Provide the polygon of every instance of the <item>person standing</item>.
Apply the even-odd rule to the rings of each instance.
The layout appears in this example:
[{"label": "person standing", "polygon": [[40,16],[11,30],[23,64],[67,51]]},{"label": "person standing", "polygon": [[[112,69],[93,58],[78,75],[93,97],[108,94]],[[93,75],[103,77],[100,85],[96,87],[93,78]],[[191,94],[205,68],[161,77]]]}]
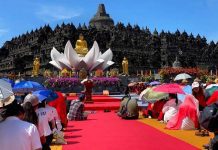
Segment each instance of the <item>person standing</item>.
[{"label": "person standing", "polygon": [[3,150],[41,150],[42,146],[40,140],[39,134],[37,128],[34,124],[24,121],[20,120],[19,117],[22,111],[22,107],[18,104],[14,102],[12,102],[12,103],[4,107],[5,110],[3,115],[4,121],[0,122],[0,149]]}]

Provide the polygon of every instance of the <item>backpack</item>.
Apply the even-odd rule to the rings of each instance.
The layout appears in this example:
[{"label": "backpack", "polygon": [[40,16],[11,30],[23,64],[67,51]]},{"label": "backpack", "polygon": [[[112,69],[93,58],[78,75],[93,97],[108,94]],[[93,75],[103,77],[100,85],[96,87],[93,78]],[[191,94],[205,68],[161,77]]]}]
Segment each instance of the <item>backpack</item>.
[{"label": "backpack", "polygon": [[205,107],[200,115],[199,121],[201,126],[207,130],[211,132],[213,132],[218,131],[218,103],[215,103],[210,105],[206,107]]},{"label": "backpack", "polygon": [[127,111],[128,104],[131,99],[131,96],[125,96],[121,99],[123,100],[124,98],[128,98],[126,105],[122,106],[122,108],[120,112],[122,118],[127,118],[128,116],[128,109]]}]

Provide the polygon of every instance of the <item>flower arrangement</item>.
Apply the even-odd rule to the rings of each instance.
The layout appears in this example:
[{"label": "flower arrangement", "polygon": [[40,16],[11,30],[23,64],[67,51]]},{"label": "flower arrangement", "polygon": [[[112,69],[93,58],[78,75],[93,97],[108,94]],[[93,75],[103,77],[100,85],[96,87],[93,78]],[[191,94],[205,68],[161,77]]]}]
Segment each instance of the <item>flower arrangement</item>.
[{"label": "flower arrangement", "polygon": [[93,77],[92,79],[94,83],[94,85],[98,85],[109,86],[118,85],[120,83],[120,79],[116,77]]},{"label": "flower arrangement", "polygon": [[[61,77],[63,78],[50,78],[45,81],[44,84],[47,88],[51,88],[72,87],[76,86],[81,85],[81,82],[79,78],[67,78]],[[90,79],[93,80],[95,86],[96,85],[100,85],[107,86],[118,85],[120,81],[120,79],[115,77],[109,77],[111,78],[105,77],[94,77]]]},{"label": "flower arrangement", "polygon": [[178,68],[166,67],[168,68],[164,68],[159,71],[159,74],[163,76],[172,75],[183,73],[185,73],[195,76],[199,76],[203,75],[208,74],[208,71],[206,70],[202,70],[198,68]]},{"label": "flower arrangement", "polygon": [[71,87],[81,84],[79,79],[77,78],[51,78],[47,79],[44,83],[44,85],[48,88],[56,88],[67,87]]},{"label": "flower arrangement", "polygon": [[203,70],[198,68],[179,68],[168,67],[160,69],[159,73],[162,79],[167,79],[168,77],[168,79],[175,76],[176,75],[182,73],[186,73],[192,75],[190,76],[200,77],[204,76],[208,74],[208,71],[207,70]]}]

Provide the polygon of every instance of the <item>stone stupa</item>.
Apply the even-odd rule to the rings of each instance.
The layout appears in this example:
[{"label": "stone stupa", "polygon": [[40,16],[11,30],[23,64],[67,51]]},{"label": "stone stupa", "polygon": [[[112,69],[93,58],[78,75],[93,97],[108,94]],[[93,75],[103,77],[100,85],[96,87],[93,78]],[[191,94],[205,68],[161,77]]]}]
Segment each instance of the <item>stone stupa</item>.
[{"label": "stone stupa", "polygon": [[92,27],[96,27],[97,29],[108,28],[112,26],[114,26],[114,22],[112,18],[111,19],[108,13],[107,15],[104,4],[99,4],[97,12],[94,16],[89,22],[90,26]]}]

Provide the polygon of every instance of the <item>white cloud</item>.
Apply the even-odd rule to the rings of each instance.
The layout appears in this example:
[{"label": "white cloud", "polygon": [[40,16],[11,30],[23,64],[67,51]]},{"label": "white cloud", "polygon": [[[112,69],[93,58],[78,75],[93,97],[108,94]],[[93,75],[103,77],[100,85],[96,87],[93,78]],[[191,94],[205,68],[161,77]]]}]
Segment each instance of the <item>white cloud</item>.
[{"label": "white cloud", "polygon": [[0,28],[0,37],[7,33],[8,33],[8,29]]},{"label": "white cloud", "polygon": [[35,14],[41,19],[46,22],[58,21],[61,20],[72,19],[72,18],[80,16],[81,12],[77,10],[74,10],[66,8],[62,6],[47,6],[43,5],[42,7],[41,5]]}]

